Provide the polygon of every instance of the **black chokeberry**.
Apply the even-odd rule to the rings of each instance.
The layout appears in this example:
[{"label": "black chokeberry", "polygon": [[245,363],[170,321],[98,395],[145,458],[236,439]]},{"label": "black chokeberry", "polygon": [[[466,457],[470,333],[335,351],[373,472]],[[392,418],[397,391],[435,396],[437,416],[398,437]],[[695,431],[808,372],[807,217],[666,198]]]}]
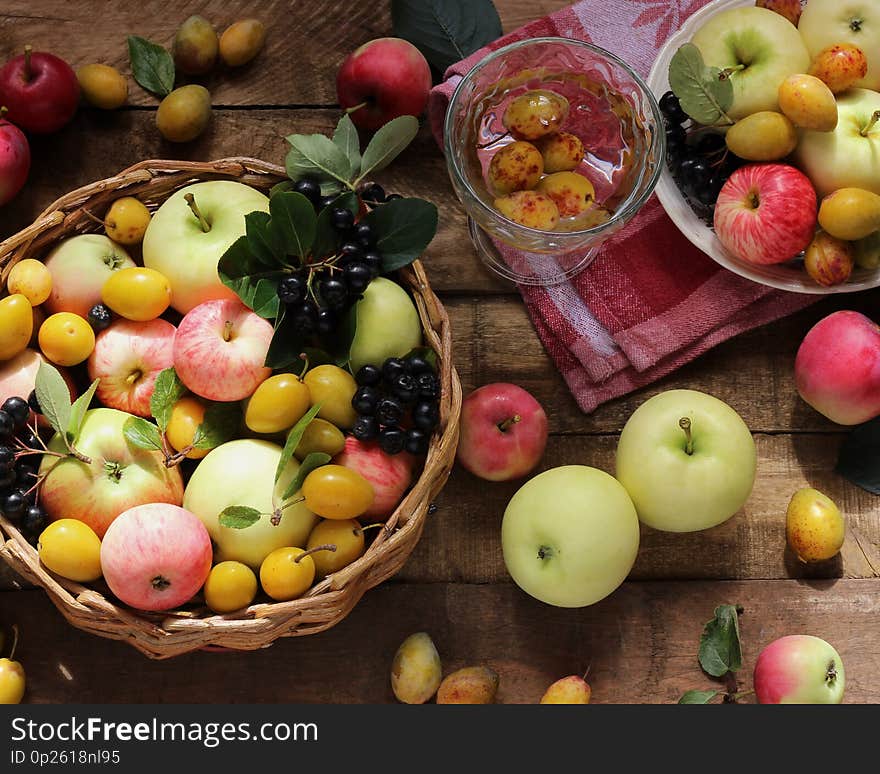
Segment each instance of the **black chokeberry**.
[{"label": "black chokeberry", "polygon": [[27,491],[36,481],[35,471],[31,467],[18,466],[15,468],[16,476],[15,485]]},{"label": "black chokeberry", "polygon": [[329,195],[320,198],[318,202],[318,211],[322,210],[330,206],[334,203],[336,199],[336,195]]},{"label": "black chokeberry", "polygon": [[381,449],[387,454],[394,455],[403,451],[406,441],[406,434],[400,427],[392,426],[390,427],[385,427],[380,431],[378,443]]},{"label": "black chokeberry", "polygon": [[14,431],[17,432],[26,426],[30,413],[30,409],[26,400],[22,397],[14,396],[6,399],[0,408],[0,410],[4,411],[12,417],[14,426]]},{"label": "black chokeberry", "polygon": [[414,354],[407,357],[405,361],[406,371],[415,376],[427,373],[432,374],[434,373],[434,369],[426,358],[420,355]]},{"label": "black chokeberry", "polygon": [[355,375],[355,381],[360,386],[375,386],[379,385],[382,379],[382,372],[380,368],[372,364],[368,364],[361,367]]},{"label": "black chokeberry", "polygon": [[424,401],[416,404],[412,413],[412,420],[415,427],[427,432],[433,431],[436,427],[439,421],[439,409],[436,402],[428,401]]},{"label": "black chokeberry", "polygon": [[348,289],[343,281],[335,278],[329,278],[322,281],[319,286],[319,291],[322,299],[331,307],[338,309],[345,305],[348,298]]},{"label": "black chokeberry", "polygon": [[342,207],[337,207],[332,210],[330,216],[332,227],[338,231],[347,232],[354,224],[354,215],[349,209]]},{"label": "black chokeberry", "polygon": [[319,205],[321,198],[320,185],[318,181],[313,178],[308,177],[304,177],[293,183],[291,190],[305,196],[314,205]]},{"label": "black chokeberry", "polygon": [[109,327],[113,319],[112,311],[106,305],[99,303],[90,308],[87,315],[87,320],[95,332],[99,332],[104,330]]},{"label": "black chokeberry", "polygon": [[11,437],[14,431],[14,422],[12,417],[7,412],[0,410],[0,440]]},{"label": "black chokeberry", "polygon": [[5,446],[0,446],[0,470],[10,469],[15,463],[15,451],[12,447],[3,445]]},{"label": "black chokeberry", "polygon": [[411,374],[405,373],[396,379],[392,386],[392,393],[404,404],[410,404],[416,401],[418,397],[418,388],[416,380]]},{"label": "black chokeberry", "polygon": [[308,336],[312,335],[316,332],[317,326],[317,312],[314,306],[309,303],[296,309],[290,317],[292,328],[297,335]]},{"label": "black chokeberry", "polygon": [[425,454],[428,449],[429,435],[423,431],[417,428],[410,428],[406,433],[405,450],[410,454],[417,456]]},{"label": "black chokeberry", "polygon": [[32,411],[36,414],[42,414],[42,410],[39,404],[35,390],[32,390],[28,397],[28,404]]},{"label": "black chokeberry", "polygon": [[359,415],[373,415],[376,411],[380,396],[378,390],[373,386],[361,386],[356,391],[351,402],[352,406]]},{"label": "black chokeberry", "polygon": [[17,523],[22,517],[27,507],[27,499],[22,491],[16,490],[7,495],[0,504],[0,509],[7,520]]},{"label": "black chokeberry", "polygon": [[384,202],[386,199],[386,195],[382,186],[377,183],[371,183],[362,190],[361,197],[364,202],[376,204]]},{"label": "black chokeberry", "polygon": [[8,468],[10,469],[0,470],[0,493],[8,493],[15,483],[16,477],[16,472],[14,468]]},{"label": "black chokeberry", "polygon": [[376,409],[376,416],[381,425],[386,426],[395,425],[402,419],[404,411],[403,407],[398,399],[391,397],[383,397],[378,403]]},{"label": "black chokeberry", "polygon": [[319,335],[328,335],[336,329],[337,323],[336,316],[332,309],[324,307],[318,310],[316,316],[316,330]]},{"label": "black chokeberry", "polygon": [[42,531],[45,526],[47,519],[47,515],[43,508],[36,505],[27,508],[22,517],[21,522],[22,532],[29,538],[36,538]]},{"label": "black chokeberry", "polygon": [[382,367],[382,375],[383,379],[387,385],[391,386],[399,376],[406,372],[404,361],[400,358],[387,358]]},{"label": "black chokeberry", "polygon": [[363,261],[366,266],[367,265],[370,270],[373,277],[379,276],[381,274],[382,266],[382,257],[380,253],[371,250],[363,255]]},{"label": "black chokeberry", "polygon": [[369,223],[362,222],[355,225],[353,234],[357,242],[364,247],[367,248],[374,246],[375,242],[375,236]]},{"label": "black chokeberry", "polygon": [[307,284],[304,278],[298,275],[286,277],[279,282],[277,293],[279,299],[283,304],[294,305],[302,303],[306,296],[307,290]]},{"label": "black chokeberry", "polygon": [[375,439],[379,432],[379,425],[377,419],[373,416],[360,415],[356,420],[352,428],[352,433],[354,437],[361,441],[370,441]]},{"label": "black chokeberry", "polygon": [[386,196],[385,200],[386,202],[390,202],[394,200],[402,199],[403,197],[402,195],[395,193]]},{"label": "black chokeberry", "polygon": [[372,279],[372,273],[365,263],[359,262],[355,262],[346,266],[344,275],[346,284],[349,290],[356,295],[364,292]]},{"label": "black chokeberry", "polygon": [[357,261],[361,261],[363,256],[363,249],[358,243],[347,241],[341,245],[338,251],[340,255],[340,264],[344,266]]},{"label": "black chokeberry", "polygon": [[684,122],[689,118],[681,107],[678,97],[672,91],[668,91],[659,99],[659,106],[662,113],[667,120],[671,123],[680,124]]},{"label": "black chokeberry", "polygon": [[419,398],[426,400],[436,400],[439,396],[439,384],[435,375],[431,373],[422,373],[417,376],[416,380]]},{"label": "black chokeberry", "polygon": [[42,449],[43,447],[39,437],[32,430],[27,430],[26,432],[19,434],[18,439],[29,449]]}]

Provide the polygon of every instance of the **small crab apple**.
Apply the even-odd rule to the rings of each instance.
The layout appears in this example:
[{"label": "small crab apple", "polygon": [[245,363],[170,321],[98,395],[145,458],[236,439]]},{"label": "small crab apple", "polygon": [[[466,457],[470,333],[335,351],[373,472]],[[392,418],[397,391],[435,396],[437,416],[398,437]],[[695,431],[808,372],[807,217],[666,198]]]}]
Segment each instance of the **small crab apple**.
[{"label": "small crab apple", "polygon": [[591,688],[584,677],[579,675],[571,675],[560,679],[551,684],[543,695],[540,701],[541,704],[589,704],[591,697]]},{"label": "small crab apple", "polygon": [[829,643],[818,637],[807,635],[789,635],[776,640],[770,644],[759,654],[754,671],[754,687],[758,702],[762,704],[840,704],[843,698],[845,683],[844,667],[839,654]]},{"label": "small crab apple", "polygon": [[541,180],[536,190],[551,198],[556,205],[561,217],[570,217],[579,215],[589,209],[595,202],[595,190],[590,180],[584,176],[570,171],[563,171],[548,175]]},{"label": "small crab apple", "polygon": [[493,205],[506,218],[527,227],[536,229],[551,230],[555,227],[559,219],[559,211],[553,200],[545,194],[535,191],[516,191],[506,196],[496,198]]},{"label": "small crab apple", "polygon": [[501,196],[517,191],[530,189],[536,186],[544,170],[544,164],[541,154],[535,146],[528,142],[522,141],[516,141],[505,146],[494,154],[489,165],[488,176],[490,187],[495,194]]},{"label": "small crab apple", "polygon": [[583,160],[584,148],[582,141],[574,134],[567,132],[558,132],[558,133],[547,136],[536,142],[538,148],[542,155],[544,166],[544,172],[548,174],[559,172],[575,170]]},{"label": "small crab apple", "polygon": [[518,140],[535,140],[558,131],[568,115],[570,102],[563,96],[550,90],[531,90],[513,99],[506,108],[502,120],[503,126]]},{"label": "small crab apple", "polygon": [[846,529],[844,519],[838,507],[829,497],[815,489],[807,487],[799,490],[793,495],[788,506],[786,516],[786,532],[788,544],[802,562],[824,561],[833,557],[839,552],[844,542]]},{"label": "small crab apple", "polygon": [[851,43],[836,43],[821,50],[814,58],[808,73],[818,78],[824,82],[835,95],[847,90],[866,76],[868,69],[868,60],[861,48]]}]

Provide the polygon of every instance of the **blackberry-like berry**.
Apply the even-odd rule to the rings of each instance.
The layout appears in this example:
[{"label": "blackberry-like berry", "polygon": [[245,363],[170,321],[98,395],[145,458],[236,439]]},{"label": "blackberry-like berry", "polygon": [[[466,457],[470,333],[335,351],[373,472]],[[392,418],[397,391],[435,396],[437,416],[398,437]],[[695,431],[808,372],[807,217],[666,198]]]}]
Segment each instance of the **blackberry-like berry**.
[{"label": "blackberry-like berry", "polygon": [[374,278],[381,274],[382,266],[382,255],[374,251],[369,251],[363,255],[363,263],[370,269],[371,273]]},{"label": "blackberry-like berry", "polygon": [[349,209],[341,207],[332,209],[330,217],[331,224],[336,231],[346,232],[354,226],[354,215]]},{"label": "blackberry-like berry", "polygon": [[364,202],[375,204],[383,203],[386,199],[386,195],[382,186],[377,183],[371,183],[362,190],[361,197]]},{"label": "blackberry-like berry", "polygon": [[423,431],[416,428],[411,428],[406,433],[405,447],[406,452],[415,456],[419,456],[424,454],[428,451],[429,435]]},{"label": "blackberry-like berry", "polygon": [[318,202],[318,211],[322,210],[332,205],[335,201],[337,197],[334,195],[329,195],[320,198]]},{"label": "blackberry-like berry", "polygon": [[404,404],[410,404],[415,402],[419,394],[416,379],[410,374],[405,373],[397,378],[393,385],[392,390],[393,394]]},{"label": "blackberry-like berry", "polygon": [[373,416],[368,416],[362,415],[357,418],[352,429],[352,433],[358,440],[366,442],[374,440],[379,435],[379,424],[377,419]]},{"label": "blackberry-like berry", "polygon": [[396,425],[402,419],[404,411],[403,407],[398,399],[390,397],[383,397],[378,403],[376,409],[376,416],[381,425],[386,426]]},{"label": "blackberry-like berry", "polygon": [[403,451],[406,441],[406,434],[401,428],[394,426],[385,427],[380,431],[378,443],[381,449],[387,454],[394,455]]},{"label": "blackberry-like berry", "polygon": [[668,91],[659,99],[659,106],[662,114],[671,124],[680,124],[688,120],[688,116],[681,107],[678,97],[672,91]]},{"label": "blackberry-like berry", "polygon": [[307,304],[295,310],[290,319],[294,331],[300,335],[305,336],[309,336],[314,334],[317,328],[317,312],[313,305]]},{"label": "blackberry-like berry", "polygon": [[351,405],[359,415],[366,416],[374,415],[377,409],[380,397],[378,390],[372,386],[362,386],[357,389],[352,399]]},{"label": "blackberry-like berry", "polygon": [[0,440],[9,438],[13,435],[14,429],[14,422],[11,416],[7,412],[0,410]]},{"label": "blackberry-like berry", "polygon": [[15,490],[6,496],[0,504],[0,510],[7,519],[15,523],[19,522],[23,515],[27,506],[27,500],[23,492],[19,490]]},{"label": "blackberry-like berry", "polygon": [[3,445],[5,446],[0,446],[0,470],[6,470],[12,468],[15,463],[15,451],[12,447]]},{"label": "blackberry-like berry", "polygon": [[36,414],[42,414],[42,410],[39,404],[35,390],[32,390],[28,397],[28,404],[31,410]]},{"label": "blackberry-like berry", "polygon": [[342,266],[346,266],[352,263],[361,261],[363,257],[363,249],[358,243],[347,241],[340,246],[339,251],[340,256],[339,263]]},{"label": "blackberry-like berry", "polygon": [[382,370],[383,381],[389,386],[393,384],[399,376],[403,375],[406,371],[405,365],[403,360],[399,358],[388,358],[383,365]]},{"label": "blackberry-like berry", "polygon": [[421,373],[416,379],[419,399],[428,400],[436,400],[439,396],[439,384],[435,375],[431,373]]},{"label": "blackberry-like berry", "polygon": [[21,528],[24,535],[30,540],[35,540],[45,527],[47,519],[47,515],[43,508],[36,505],[27,508],[22,517],[21,522]]},{"label": "blackberry-like berry", "polygon": [[30,414],[30,409],[26,400],[22,397],[14,396],[8,398],[4,401],[0,410],[4,411],[12,417],[13,422],[14,432],[18,432],[25,427]]},{"label": "blackberry-like berry", "polygon": [[427,373],[433,374],[434,370],[428,361],[423,357],[419,355],[410,355],[405,362],[406,371],[415,376]]},{"label": "blackberry-like berry", "polygon": [[355,262],[346,266],[344,275],[346,284],[349,290],[356,295],[364,292],[372,278],[372,273],[365,263],[359,262]]},{"label": "blackberry-like berry", "polygon": [[322,308],[317,311],[315,328],[319,335],[328,335],[335,330],[337,321],[334,312],[328,308]]},{"label": "blackberry-like berry", "polygon": [[290,305],[296,305],[302,303],[305,299],[307,291],[307,284],[304,278],[298,275],[286,277],[279,282],[277,293],[279,299],[282,303]]},{"label": "blackberry-like berry", "polygon": [[355,376],[356,383],[360,386],[375,386],[379,385],[382,379],[382,373],[381,369],[374,365],[368,364],[361,367]]},{"label": "blackberry-like berry", "polygon": [[417,404],[414,408],[412,414],[412,418],[414,426],[419,429],[428,432],[434,431],[439,421],[439,409],[436,402],[423,401]]},{"label": "blackberry-like berry", "polygon": [[305,196],[316,207],[321,201],[320,185],[317,180],[309,177],[304,177],[294,183],[291,190]]},{"label": "blackberry-like berry", "polygon": [[100,303],[93,306],[89,311],[87,316],[87,320],[95,332],[99,332],[104,330],[109,327],[112,322],[113,317],[112,312],[106,305]]},{"label": "blackberry-like berry", "polygon": [[338,279],[330,278],[322,281],[319,286],[319,291],[322,298],[329,306],[337,309],[341,307],[345,304],[349,297],[348,290],[344,282]]},{"label": "blackberry-like berry", "polygon": [[367,249],[375,245],[375,236],[369,223],[361,222],[354,227],[354,236],[357,242]]}]

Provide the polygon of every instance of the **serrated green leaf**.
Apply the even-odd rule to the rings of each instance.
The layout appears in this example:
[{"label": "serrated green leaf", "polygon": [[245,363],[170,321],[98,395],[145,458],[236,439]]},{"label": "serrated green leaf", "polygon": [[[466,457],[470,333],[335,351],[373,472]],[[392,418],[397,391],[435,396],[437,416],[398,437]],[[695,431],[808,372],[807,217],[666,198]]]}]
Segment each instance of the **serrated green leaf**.
[{"label": "serrated green leaf", "polygon": [[438,219],[438,211],[434,204],[418,198],[403,198],[393,200],[375,208],[364,218],[378,236],[376,247],[383,257],[382,269],[385,274],[408,265],[421,256],[436,234]]},{"label": "serrated green leaf", "polygon": [[677,703],[680,704],[707,704],[716,696],[721,692],[713,690],[690,690],[683,694]]},{"label": "serrated green leaf", "polygon": [[241,426],[241,409],[239,403],[225,403],[215,402],[208,405],[202,423],[197,427],[193,437],[192,445],[198,449],[212,449],[236,437]]},{"label": "serrated green leaf", "polygon": [[246,306],[267,319],[272,319],[278,314],[277,283],[283,275],[282,269],[272,269],[257,259],[251,250],[248,238],[244,236],[235,241],[221,257],[218,266],[218,274],[223,284],[233,290]]},{"label": "serrated green leaf", "polygon": [[86,391],[74,401],[71,407],[70,417],[67,432],[73,443],[75,443],[80,431],[86,413],[89,408],[93,397],[100,382],[100,379],[95,379]]},{"label": "serrated green leaf", "polygon": [[285,161],[288,175],[295,180],[307,175],[316,177],[320,180],[334,179],[344,184],[350,181],[350,162],[343,150],[328,137],[322,134],[303,135],[296,134],[286,137],[291,146]]},{"label": "serrated green leaf", "polygon": [[742,667],[742,656],[739,635],[737,606],[725,604],[716,607],[713,619],[706,624],[700,640],[699,655],[699,663],[705,672],[714,677],[721,677],[730,672],[735,672]]},{"label": "serrated green leaf", "polygon": [[136,82],[148,91],[160,97],[165,97],[174,89],[175,73],[174,61],[171,55],[166,49],[139,36],[128,36],[127,40],[132,73]]},{"label": "serrated green leaf", "polygon": [[131,445],[141,449],[162,451],[163,450],[160,432],[156,425],[140,417],[130,416],[125,422],[123,426],[123,433],[126,439]]},{"label": "serrated green leaf", "polygon": [[324,207],[317,216],[315,240],[312,246],[312,255],[318,258],[323,258],[335,252],[339,242],[339,233],[332,225],[332,210],[336,208],[345,208],[357,216],[359,204],[357,195],[350,191],[336,198],[333,203],[333,207]]},{"label": "serrated green leaf", "polygon": [[411,143],[418,133],[419,125],[417,118],[409,115],[404,115],[396,118],[382,126],[371,139],[364,152],[360,167],[360,173],[359,178],[363,178],[386,167]]},{"label": "serrated green leaf", "polygon": [[317,217],[313,206],[305,196],[296,192],[282,192],[270,199],[270,211],[271,217],[270,230],[286,254],[292,254],[301,257],[307,256],[314,241]]},{"label": "serrated green leaf", "polygon": [[266,266],[276,268],[280,266],[284,255],[283,248],[275,237],[275,233],[270,227],[271,215],[267,212],[255,211],[245,215],[246,235],[247,246],[252,256]]},{"label": "serrated green leaf", "polygon": [[320,182],[320,188],[321,196],[325,197],[338,194],[343,188],[343,184],[336,180],[326,180]]},{"label": "serrated green leaf", "polygon": [[245,506],[229,506],[220,513],[218,519],[220,526],[235,529],[244,529],[251,526],[256,523],[261,519],[262,515],[257,509]]},{"label": "serrated green leaf", "polygon": [[677,50],[669,64],[669,82],[671,90],[679,99],[682,108],[689,116],[700,124],[713,125],[721,120],[733,103],[733,86],[729,77],[722,79],[720,69],[706,66],[700,51],[693,43],[686,43]]},{"label": "serrated green leaf", "polygon": [[333,135],[332,140],[343,152],[349,161],[349,179],[355,175],[360,167],[361,160],[360,145],[360,141],[357,130],[348,113],[344,113],[342,117],[338,123]]},{"label": "serrated green leaf", "polygon": [[291,190],[293,185],[293,180],[284,180],[278,183],[277,183],[270,188],[269,193],[270,198],[276,194],[282,192]]},{"label": "serrated green leaf", "polygon": [[875,495],[880,495],[880,417],[852,429],[841,446],[835,470],[850,482]]},{"label": "serrated green leaf", "polygon": [[173,367],[169,367],[160,372],[156,379],[153,392],[150,399],[150,406],[151,414],[156,421],[161,432],[164,433],[169,423],[174,405],[185,393],[186,389]]},{"label": "serrated green leaf", "polygon": [[35,384],[36,397],[43,415],[55,431],[68,441],[68,430],[70,426],[71,410],[70,391],[67,384],[58,370],[44,361],[41,361],[36,375]]},{"label": "serrated green leaf", "polygon": [[286,489],[283,495],[283,500],[287,500],[300,490],[306,477],[315,469],[330,462],[331,455],[321,452],[310,452],[302,461],[296,474]]},{"label": "serrated green leaf", "polygon": [[306,413],[293,427],[289,432],[276,469],[274,481],[277,483],[294,454],[295,450],[299,443],[306,429],[311,422],[317,415],[320,410],[321,404],[319,403],[311,407]]}]

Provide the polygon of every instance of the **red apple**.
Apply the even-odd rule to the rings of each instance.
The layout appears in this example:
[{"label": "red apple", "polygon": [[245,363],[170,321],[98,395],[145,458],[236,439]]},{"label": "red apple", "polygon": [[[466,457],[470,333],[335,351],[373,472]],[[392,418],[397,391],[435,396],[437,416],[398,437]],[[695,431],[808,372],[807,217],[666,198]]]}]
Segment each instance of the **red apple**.
[{"label": "red apple", "polygon": [[30,46],[25,46],[25,53],[9,60],[0,70],[0,105],[7,107],[9,120],[21,129],[41,134],[57,131],[71,120],[77,108],[80,90],[75,72],[65,61],[51,54],[31,51]]},{"label": "red apple", "polygon": [[152,503],[133,507],[120,514],[107,531],[102,541],[100,554],[103,576],[113,593],[127,605],[144,610],[170,610],[192,599],[207,579],[212,563],[212,546],[207,530],[199,518],[181,507],[162,503]]},{"label": "red apple", "polygon": [[460,424],[460,440],[457,453],[459,462],[468,470],[481,478],[492,481],[503,481],[522,477],[535,468],[542,456],[547,442],[548,424],[544,410],[534,397],[524,389],[510,383],[493,383],[475,390],[463,401]]},{"label": "red apple", "polygon": [[390,515],[400,502],[412,482],[413,458],[407,454],[388,455],[375,443],[367,443],[360,441],[352,436],[347,436],[344,449],[333,461],[359,473],[372,485],[374,492],[373,504],[362,516],[384,518]]},{"label": "red apple", "polygon": [[749,164],[735,171],[723,186],[717,198],[714,213],[714,226],[716,235],[726,249],[739,259],[755,264],[774,264],[790,260],[807,247],[813,237],[817,219],[817,197],[810,180],[801,172],[792,166],[778,163]]},{"label": "red apple", "polygon": [[173,353],[176,328],[170,323],[160,318],[144,322],[119,320],[97,336],[95,347],[88,360],[88,373],[91,380],[100,379],[96,395],[105,406],[145,417],[151,416],[150,402],[156,379],[161,371],[173,365]]},{"label": "red apple", "polygon": [[[26,399],[34,389],[37,372],[42,362],[47,362],[40,352],[33,349],[26,349],[14,357],[6,361],[0,362],[0,405],[9,397],[21,397]],[[71,401],[75,400],[77,396],[76,387],[65,368],[54,366],[61,374],[67,383],[70,391]],[[41,426],[48,427],[48,422],[41,414],[39,418]],[[34,417],[31,413],[31,422]]]},{"label": "red apple", "polygon": [[795,383],[800,396],[811,406],[832,421],[842,425],[860,424],[880,415],[880,327],[858,311],[836,311],[818,322],[807,334],[800,346],[795,361]]},{"label": "red apple", "polygon": [[759,654],[754,671],[754,687],[758,702],[762,704],[838,704],[842,701],[845,685],[845,672],[840,656],[830,644],[817,637],[806,635],[789,635],[774,641]]},{"label": "red apple", "polygon": [[237,299],[224,299],[204,302],[190,310],[180,322],[174,344],[174,365],[178,375],[189,390],[206,399],[226,402],[240,400],[250,396],[259,384],[272,373],[264,364],[273,333],[273,325],[249,309]]},{"label": "red apple", "polygon": [[363,44],[347,57],[338,72],[336,81],[338,100],[343,109],[358,108],[351,112],[351,119],[359,127],[369,130],[375,130],[394,118],[404,115],[419,116],[425,108],[432,82],[430,68],[423,55],[409,42],[399,38],[385,37]]},{"label": "red apple", "polygon": [[31,157],[29,145],[25,136],[19,129],[4,118],[6,111],[0,104],[0,207],[14,198],[26,181],[29,173]]}]

